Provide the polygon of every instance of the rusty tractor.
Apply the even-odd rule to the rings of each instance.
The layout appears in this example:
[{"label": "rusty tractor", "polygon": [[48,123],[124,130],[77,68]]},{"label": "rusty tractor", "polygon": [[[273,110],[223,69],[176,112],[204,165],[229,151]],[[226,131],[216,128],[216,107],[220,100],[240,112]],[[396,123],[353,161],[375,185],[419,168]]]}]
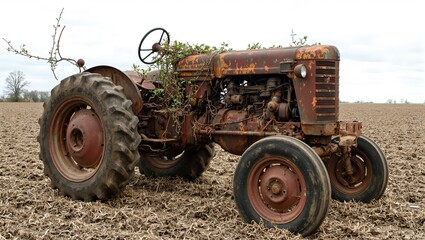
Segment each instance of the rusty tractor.
[{"label": "rusty tractor", "polygon": [[[339,121],[339,68],[340,54],[336,47],[328,45],[315,45],[282,48],[220,52],[212,54],[197,54],[184,57],[174,64],[182,89],[164,88],[164,83],[158,71],[150,71],[145,78],[136,71],[122,71],[109,66],[97,66],[64,79],[51,92],[51,98],[44,104],[44,111],[39,121],[40,158],[44,164],[45,173],[51,180],[52,187],[57,188],[60,194],[78,200],[90,201],[110,199],[124,188],[134,174],[135,165],[139,167],[141,173],[149,177],[172,176],[193,180],[206,171],[215,154],[214,142],[228,152],[241,156],[235,171],[233,183],[235,201],[241,217],[247,222],[260,222],[269,227],[276,226],[305,236],[311,234],[321,225],[327,214],[331,198],[342,201],[370,202],[383,196],[388,180],[388,170],[385,156],[378,146],[369,138],[361,135],[362,122],[353,121]],[[153,63],[166,53],[163,47],[169,40],[169,33],[160,27],[148,32],[141,41],[138,50],[140,60],[145,63]],[[172,94],[180,94],[188,102],[181,108],[171,108],[168,103]],[[152,34],[159,34],[159,42],[146,43]],[[153,93],[163,90],[162,97]]]}]

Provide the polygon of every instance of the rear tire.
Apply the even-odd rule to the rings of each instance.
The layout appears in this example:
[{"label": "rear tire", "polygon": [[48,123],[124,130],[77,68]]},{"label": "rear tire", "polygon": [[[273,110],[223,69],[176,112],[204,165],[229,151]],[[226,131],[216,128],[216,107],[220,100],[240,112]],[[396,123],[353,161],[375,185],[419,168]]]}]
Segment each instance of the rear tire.
[{"label": "rear tire", "polygon": [[378,146],[370,139],[364,136],[360,136],[357,141],[357,147],[351,147],[351,161],[353,168],[354,174],[351,181],[345,175],[345,170],[343,161],[340,157],[333,155],[327,160],[325,161],[332,187],[332,198],[339,201],[357,201],[367,203],[381,198],[386,188],[388,181],[388,168],[386,158]]},{"label": "rear tire", "polygon": [[253,221],[258,223],[262,222],[268,227],[276,226],[304,236],[311,234],[319,227],[327,215],[330,199],[330,185],[328,175],[321,159],[308,145],[296,139],[285,136],[274,136],[265,138],[255,143],[244,152],[237,166],[234,177],[234,195],[237,207],[242,218],[249,223]]},{"label": "rear tire", "polygon": [[40,146],[40,158],[43,162],[45,174],[49,177],[53,188],[57,188],[62,195],[69,196],[73,199],[89,201],[98,199],[107,200],[122,190],[134,174],[134,168],[139,156],[137,149],[140,142],[140,137],[137,131],[138,118],[134,115],[131,109],[132,102],[126,98],[121,87],[113,84],[109,79],[98,74],[82,73],[66,78],[51,91],[51,97],[44,105],[44,112],[39,120],[40,130],[38,138]]},{"label": "rear tire", "polygon": [[139,168],[141,173],[149,177],[174,177],[178,176],[190,180],[194,180],[200,176],[207,170],[212,159],[215,156],[214,143],[198,146],[185,149],[181,155],[180,151],[171,155],[166,156],[156,153],[141,153],[140,164]]}]

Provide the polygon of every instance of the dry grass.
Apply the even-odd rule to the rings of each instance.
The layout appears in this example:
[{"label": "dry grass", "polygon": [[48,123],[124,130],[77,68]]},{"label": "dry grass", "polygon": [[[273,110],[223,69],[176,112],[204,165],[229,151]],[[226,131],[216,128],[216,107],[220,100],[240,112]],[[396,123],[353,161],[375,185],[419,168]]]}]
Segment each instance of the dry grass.
[{"label": "dry grass", "polygon": [[[217,148],[217,155],[208,171],[199,179],[194,182],[187,182],[177,179],[149,179],[137,173],[134,179],[119,196],[105,203],[99,202],[85,203],[58,196],[57,191],[50,189],[50,180],[43,176],[43,164],[38,158],[39,147],[36,138],[38,131],[37,121],[42,111],[42,104],[34,103],[0,103],[0,239],[198,239],[303,239],[284,230],[276,229],[267,229],[260,225],[244,223],[238,215],[233,198],[232,179],[238,156],[228,154]],[[315,239],[425,239],[425,124],[425,105],[341,105],[341,119],[362,121],[364,134],[372,138],[381,146],[387,157],[390,169],[389,185],[383,199],[369,204],[332,202],[329,214],[317,233],[308,238]]]}]

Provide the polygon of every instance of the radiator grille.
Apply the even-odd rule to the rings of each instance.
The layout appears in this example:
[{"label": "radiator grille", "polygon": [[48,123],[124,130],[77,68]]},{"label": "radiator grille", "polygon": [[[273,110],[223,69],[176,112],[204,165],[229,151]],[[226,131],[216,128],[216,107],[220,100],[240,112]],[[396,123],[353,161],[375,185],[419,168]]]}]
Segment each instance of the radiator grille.
[{"label": "radiator grille", "polygon": [[338,108],[339,104],[338,93],[338,67],[336,61],[316,61],[316,77],[315,82],[316,88],[315,92],[316,96],[316,107],[315,109],[317,117],[317,121],[332,121],[334,122],[338,120]]}]

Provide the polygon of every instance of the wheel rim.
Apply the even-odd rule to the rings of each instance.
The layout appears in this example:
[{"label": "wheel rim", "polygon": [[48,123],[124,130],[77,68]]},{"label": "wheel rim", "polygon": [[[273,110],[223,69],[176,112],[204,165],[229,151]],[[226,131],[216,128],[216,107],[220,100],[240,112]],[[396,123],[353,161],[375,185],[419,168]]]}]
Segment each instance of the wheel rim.
[{"label": "wheel rim", "polygon": [[331,183],[336,189],[344,194],[349,195],[355,195],[360,193],[366,190],[371,183],[372,179],[372,172],[371,163],[368,157],[362,152],[357,149],[352,149],[350,161],[352,166],[353,174],[352,176],[348,176],[345,170],[345,165],[344,161],[340,158],[336,158],[332,160],[333,164],[331,166],[330,177]]},{"label": "wheel rim", "polygon": [[306,199],[306,185],[303,176],[296,165],[287,159],[282,157],[269,157],[263,159],[256,163],[250,172],[248,178],[248,198],[256,212],[263,218],[271,222],[280,224],[289,222],[297,218],[305,207]]},{"label": "wheel rim", "polygon": [[61,104],[55,112],[53,116],[49,131],[49,149],[52,160],[56,168],[64,178],[74,182],[81,182],[90,179],[97,171],[101,164],[104,153],[105,136],[104,128],[97,114],[89,102],[84,99],[78,98],[74,98]]},{"label": "wheel rim", "polygon": [[160,155],[150,155],[145,158],[150,164],[156,168],[163,169],[168,169],[173,167],[177,164],[180,159],[179,157],[168,157]]},{"label": "wheel rim", "polygon": [[180,161],[183,154],[181,151],[177,150],[175,151],[170,151],[172,152],[167,155],[169,156],[165,156],[161,154],[147,154],[142,158],[144,159],[150,163],[153,167],[160,169],[168,169],[173,167],[177,165],[179,161]]},{"label": "wheel rim", "polygon": [[168,146],[168,147],[164,149],[163,148],[161,153],[147,153],[144,151],[139,149],[141,158],[140,164],[143,164],[143,162],[147,162],[154,167],[160,169],[168,169],[173,167],[177,165],[177,164],[181,159],[183,155],[184,151],[181,149],[177,147],[173,146]]}]

